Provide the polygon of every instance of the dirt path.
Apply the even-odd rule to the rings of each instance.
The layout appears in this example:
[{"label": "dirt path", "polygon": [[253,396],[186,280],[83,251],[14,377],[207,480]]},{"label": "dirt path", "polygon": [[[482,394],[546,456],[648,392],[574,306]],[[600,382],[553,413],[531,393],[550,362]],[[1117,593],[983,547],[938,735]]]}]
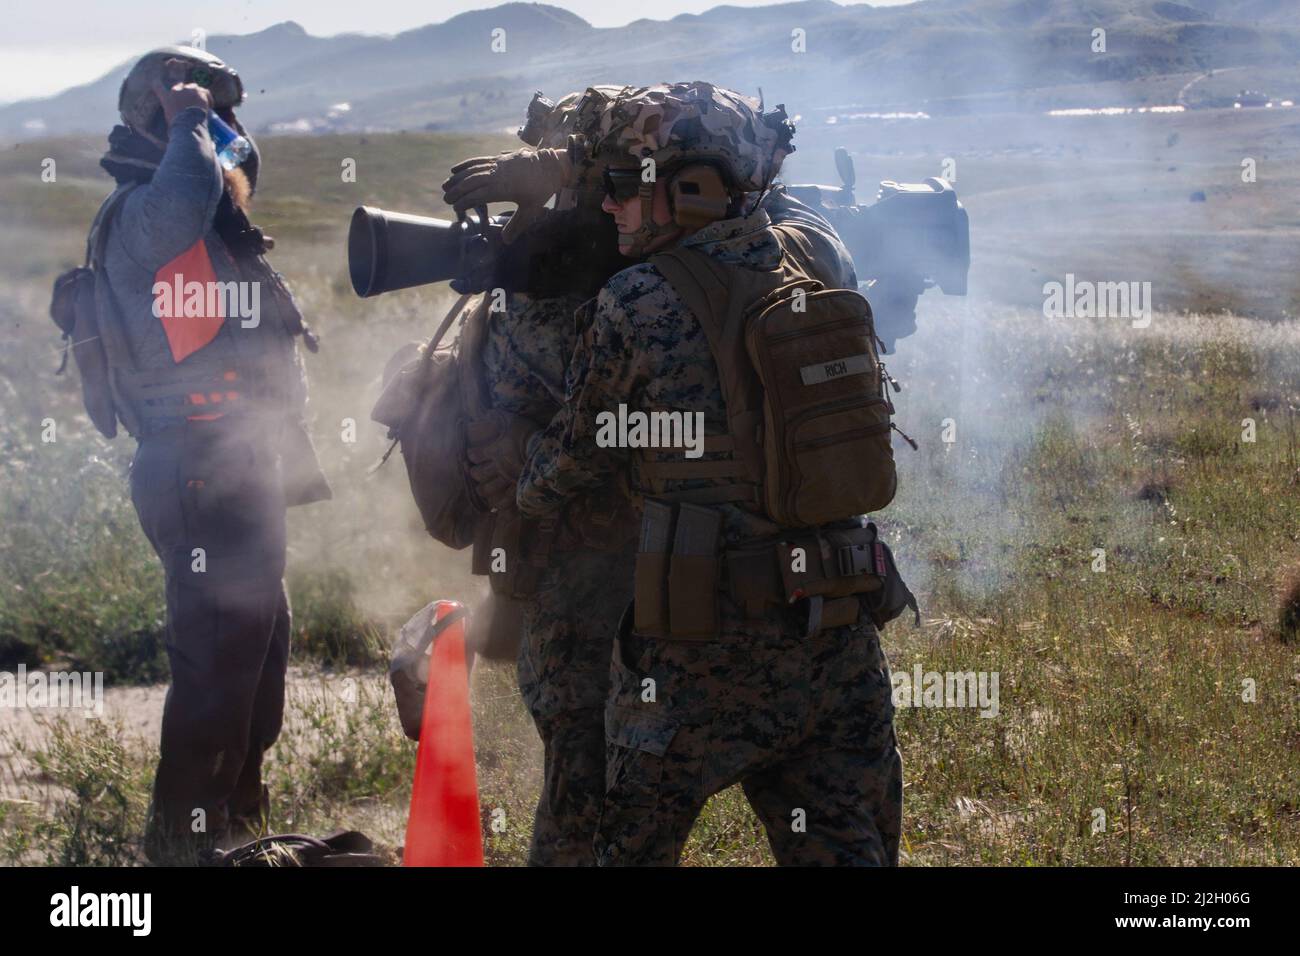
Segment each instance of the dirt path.
[{"label": "dirt path", "polygon": [[[22,751],[39,752],[49,740],[59,722],[64,719],[77,731],[83,722],[102,719],[121,726],[123,738],[144,748],[153,749],[157,747],[168,684],[143,686],[105,687],[102,717],[87,716],[80,710],[45,708],[8,708],[0,713],[0,799],[41,800],[48,798],[48,787],[31,757]],[[292,704],[293,700],[320,695],[323,688],[342,692],[343,682],[356,678],[295,667],[288,673],[286,719],[302,719]]]}]

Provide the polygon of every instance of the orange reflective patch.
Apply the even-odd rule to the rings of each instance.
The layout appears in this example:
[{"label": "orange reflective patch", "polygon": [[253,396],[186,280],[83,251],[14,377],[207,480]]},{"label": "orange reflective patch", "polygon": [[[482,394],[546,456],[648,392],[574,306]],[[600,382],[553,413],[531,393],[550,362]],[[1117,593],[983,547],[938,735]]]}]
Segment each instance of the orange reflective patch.
[{"label": "orange reflective patch", "polygon": [[[210,290],[215,289],[216,275],[204,242],[201,237],[195,244],[159,269],[155,275],[155,285],[161,283],[172,288],[170,315],[160,316],[174,361],[178,364],[191,354],[210,343],[216,336],[224,323],[223,304],[220,297],[213,295],[213,314],[208,314],[207,306]],[[187,289],[193,290],[196,283],[199,291],[199,315],[186,314]]]}]

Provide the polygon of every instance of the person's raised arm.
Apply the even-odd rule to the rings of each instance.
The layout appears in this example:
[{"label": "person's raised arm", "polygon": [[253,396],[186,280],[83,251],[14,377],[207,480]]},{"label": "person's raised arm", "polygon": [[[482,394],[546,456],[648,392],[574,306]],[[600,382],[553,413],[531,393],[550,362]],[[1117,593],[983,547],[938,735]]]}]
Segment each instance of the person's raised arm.
[{"label": "person's raised arm", "polygon": [[115,228],[128,254],[143,268],[155,270],[192,246],[204,235],[213,219],[224,188],[223,176],[207,126],[212,102],[210,92],[196,85],[177,83],[169,87],[159,83],[154,86],[161,103],[169,134],[164,154],[150,182],[135,188],[124,202]]}]

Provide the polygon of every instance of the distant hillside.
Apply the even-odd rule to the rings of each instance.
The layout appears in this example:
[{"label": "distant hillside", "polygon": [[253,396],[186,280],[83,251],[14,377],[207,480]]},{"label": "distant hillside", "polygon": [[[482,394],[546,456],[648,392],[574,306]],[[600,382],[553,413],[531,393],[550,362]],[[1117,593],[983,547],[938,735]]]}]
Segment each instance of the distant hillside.
[{"label": "distant hillside", "polygon": [[[436,129],[481,130],[517,125],[528,97],[538,88],[556,95],[597,82],[645,83],[702,77],[752,92],[761,86],[770,100],[807,112],[854,104],[919,105],[923,102],[1091,83],[1142,80],[1169,74],[1192,74],[1229,66],[1284,67],[1300,63],[1300,29],[1295,0],[1200,0],[1187,4],[1161,0],[928,0],[900,7],[843,6],[828,0],[805,0],[756,8],[721,7],[664,21],[638,20],[621,28],[599,29],[555,5],[517,3],[469,13],[387,38],[352,34],[315,38],[290,21],[247,36],[211,36],[208,46],[239,69],[251,94],[242,114],[257,129],[299,130]],[[112,121],[118,87],[129,63],[97,80],[49,98],[0,106],[0,137],[101,130]],[[1093,29],[1106,29],[1106,52],[1091,51]],[[805,53],[792,51],[794,30],[804,30]],[[495,30],[503,30],[504,51],[492,51]]]}]

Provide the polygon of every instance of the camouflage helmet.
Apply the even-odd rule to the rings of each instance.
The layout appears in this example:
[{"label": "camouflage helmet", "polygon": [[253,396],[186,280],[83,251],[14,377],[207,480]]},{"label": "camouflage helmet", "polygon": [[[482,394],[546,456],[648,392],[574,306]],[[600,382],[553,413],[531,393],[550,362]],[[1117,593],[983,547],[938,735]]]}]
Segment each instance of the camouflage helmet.
[{"label": "camouflage helmet", "polygon": [[759,101],[727,89],[700,81],[623,89],[610,96],[608,87],[588,90],[588,97],[603,100],[597,110],[578,108],[589,116],[584,132],[593,152],[615,162],[630,157],[639,162],[652,158],[658,174],[669,173],[687,163],[714,163],[727,175],[729,188],[741,193],[766,189],[779,170],[786,155],[795,150],[791,142],[794,130],[781,105],[765,114]]},{"label": "camouflage helmet", "polygon": [[[634,231],[618,231],[618,248],[624,256],[638,257],[666,246],[687,232],[743,211],[743,195],[767,189],[792,147],[794,128],[781,105],[765,114],[759,102],[732,91],[699,81],[646,87],[590,87],[576,108],[575,125],[582,150],[602,172],[606,188],[619,202],[620,182],[634,187],[640,201],[640,224]],[[671,222],[655,221],[655,182],[667,182]],[[652,162],[651,175],[646,175],[646,161]]]},{"label": "camouflage helmet", "polygon": [[587,121],[581,110],[589,99],[602,103],[608,102],[629,88],[617,86],[602,85],[570,93],[553,103],[539,92],[535,94],[529,105],[525,124],[518,132],[519,137],[530,145],[540,148],[566,148],[571,135],[577,134]]},{"label": "camouflage helmet", "polygon": [[575,91],[553,102],[538,91],[529,104],[525,123],[518,131],[519,138],[534,148],[567,150],[576,162],[576,174],[571,184],[560,190],[556,197],[555,209],[565,209],[586,204],[598,210],[604,197],[601,175],[609,157],[591,155],[581,146],[586,141],[579,134],[585,123],[580,109],[592,95],[602,97],[601,102],[611,99],[626,88],[617,86],[596,86],[584,91]]},{"label": "camouflage helmet", "polygon": [[[219,110],[234,108],[242,103],[245,95],[242,82],[236,72],[219,58],[203,50],[187,46],[169,46],[153,50],[143,56],[131,69],[120,88],[118,108],[124,123],[137,131],[147,131],[157,122],[161,114],[161,106],[154,88],[155,82],[173,84],[177,82],[193,83],[210,91],[214,108]],[[166,65],[172,60],[179,60],[184,67]]]}]

